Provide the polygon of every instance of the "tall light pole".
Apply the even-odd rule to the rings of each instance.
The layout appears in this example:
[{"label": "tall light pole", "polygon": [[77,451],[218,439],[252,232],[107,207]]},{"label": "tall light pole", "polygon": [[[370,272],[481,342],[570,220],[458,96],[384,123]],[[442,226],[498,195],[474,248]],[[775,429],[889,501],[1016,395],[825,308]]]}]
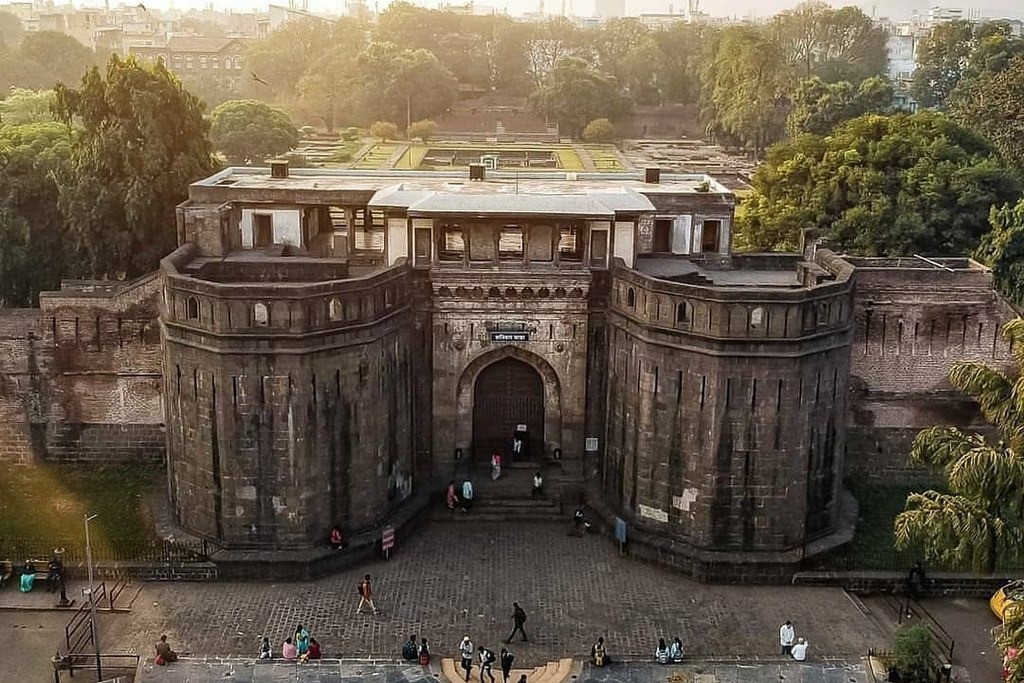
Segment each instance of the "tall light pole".
[{"label": "tall light pole", "polygon": [[88,597],[90,610],[91,630],[96,660],[97,676],[98,681],[103,679],[102,672],[98,631],[97,627],[96,612],[94,597],[93,567],[92,560],[89,527],[89,522],[96,518],[97,514],[86,515],[84,519],[85,527],[87,568],[88,574],[88,586],[82,593]]}]

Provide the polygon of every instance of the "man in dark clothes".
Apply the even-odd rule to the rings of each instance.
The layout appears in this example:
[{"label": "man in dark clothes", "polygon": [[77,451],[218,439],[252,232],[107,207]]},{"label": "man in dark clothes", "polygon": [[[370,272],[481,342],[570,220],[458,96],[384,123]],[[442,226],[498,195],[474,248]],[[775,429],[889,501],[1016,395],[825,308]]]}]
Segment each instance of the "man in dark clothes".
[{"label": "man in dark clothes", "polygon": [[513,602],[514,611],[512,616],[514,624],[514,628],[508,637],[505,643],[510,643],[517,632],[520,633],[524,642],[528,642],[528,638],[523,629],[527,616],[524,610],[519,606],[517,602]]}]

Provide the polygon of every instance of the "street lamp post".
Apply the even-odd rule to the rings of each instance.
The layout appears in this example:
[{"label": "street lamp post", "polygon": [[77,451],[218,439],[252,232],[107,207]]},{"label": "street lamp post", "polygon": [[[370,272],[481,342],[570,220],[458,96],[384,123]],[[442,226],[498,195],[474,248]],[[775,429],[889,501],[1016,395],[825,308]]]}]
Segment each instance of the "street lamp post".
[{"label": "street lamp post", "polygon": [[93,569],[89,529],[89,523],[99,515],[94,514],[85,516],[86,555],[88,576],[88,587],[82,593],[88,597],[90,612],[90,624],[96,660],[97,676],[98,681],[103,679],[102,672],[99,639],[96,616],[96,610],[94,597]]}]

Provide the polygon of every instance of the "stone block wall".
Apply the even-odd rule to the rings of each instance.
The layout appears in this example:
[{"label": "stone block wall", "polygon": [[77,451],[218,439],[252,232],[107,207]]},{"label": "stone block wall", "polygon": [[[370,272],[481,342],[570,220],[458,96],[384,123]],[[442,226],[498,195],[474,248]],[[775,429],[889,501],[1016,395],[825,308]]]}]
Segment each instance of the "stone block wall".
[{"label": "stone block wall", "polygon": [[919,429],[944,424],[981,429],[986,425],[975,404],[950,385],[947,374],[954,363],[963,360],[979,360],[1000,368],[1013,365],[1009,343],[1000,335],[1003,324],[1016,316],[1013,310],[993,291],[990,272],[964,259],[956,260],[959,267],[952,272],[939,268],[899,267],[889,261],[854,260],[857,284],[851,364],[847,472],[851,475],[908,481],[927,481],[934,477],[908,461],[909,446]]},{"label": "stone block wall", "polygon": [[759,292],[748,301],[744,292],[656,281],[622,269],[616,271],[609,314],[607,430],[601,476],[603,485],[625,514],[697,549],[756,551],[787,551],[831,530],[837,518],[844,443],[852,283],[846,279],[805,290]]},{"label": "stone block wall", "polygon": [[163,459],[161,349],[157,307],[158,285],[153,275],[128,283],[65,282],[61,291],[41,293],[39,310],[0,310],[0,459],[22,462],[37,460],[108,462],[139,461],[159,462]]}]

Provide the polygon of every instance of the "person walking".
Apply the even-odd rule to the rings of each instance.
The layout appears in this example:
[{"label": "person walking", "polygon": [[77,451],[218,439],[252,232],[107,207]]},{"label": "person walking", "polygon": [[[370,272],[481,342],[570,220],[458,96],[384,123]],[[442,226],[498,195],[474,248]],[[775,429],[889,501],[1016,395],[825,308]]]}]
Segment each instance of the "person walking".
[{"label": "person walking", "polygon": [[791,622],[788,619],[780,628],[780,639],[781,655],[785,656],[791,654],[795,638],[795,631]]},{"label": "person walking", "polygon": [[515,657],[514,654],[509,651],[505,648],[502,648],[499,656],[499,661],[503,678],[503,683],[508,683],[510,674]]},{"label": "person walking", "polygon": [[472,481],[467,476],[462,485],[461,497],[462,503],[462,510],[467,513],[473,501],[474,491]]},{"label": "person walking", "polygon": [[370,607],[375,616],[379,613],[375,605],[373,598],[371,579],[370,575],[366,574],[358,586],[358,591],[360,598],[356,613],[361,615],[364,604]]},{"label": "person walking", "polygon": [[543,496],[543,477],[540,471],[537,471],[533,476],[531,495],[532,497]]},{"label": "person walking", "polygon": [[502,462],[501,455],[496,451],[491,455],[491,460],[492,474],[491,472],[492,481],[495,481],[499,479],[501,475],[501,466]]},{"label": "person walking", "polygon": [[522,636],[523,643],[529,641],[523,627],[527,618],[525,611],[519,606],[517,602],[513,602],[513,613],[512,617],[514,626],[511,632],[505,642],[510,644],[517,632]]},{"label": "person walking", "polygon": [[472,665],[474,649],[473,644],[468,635],[466,635],[459,645],[459,649],[461,657],[461,666],[465,671],[465,680],[469,682]]},{"label": "person walking", "polygon": [[485,673],[490,679],[490,683],[495,683],[495,678],[492,671],[492,666],[496,659],[495,653],[491,650],[479,645],[478,652],[480,663],[480,681],[483,683]]}]

